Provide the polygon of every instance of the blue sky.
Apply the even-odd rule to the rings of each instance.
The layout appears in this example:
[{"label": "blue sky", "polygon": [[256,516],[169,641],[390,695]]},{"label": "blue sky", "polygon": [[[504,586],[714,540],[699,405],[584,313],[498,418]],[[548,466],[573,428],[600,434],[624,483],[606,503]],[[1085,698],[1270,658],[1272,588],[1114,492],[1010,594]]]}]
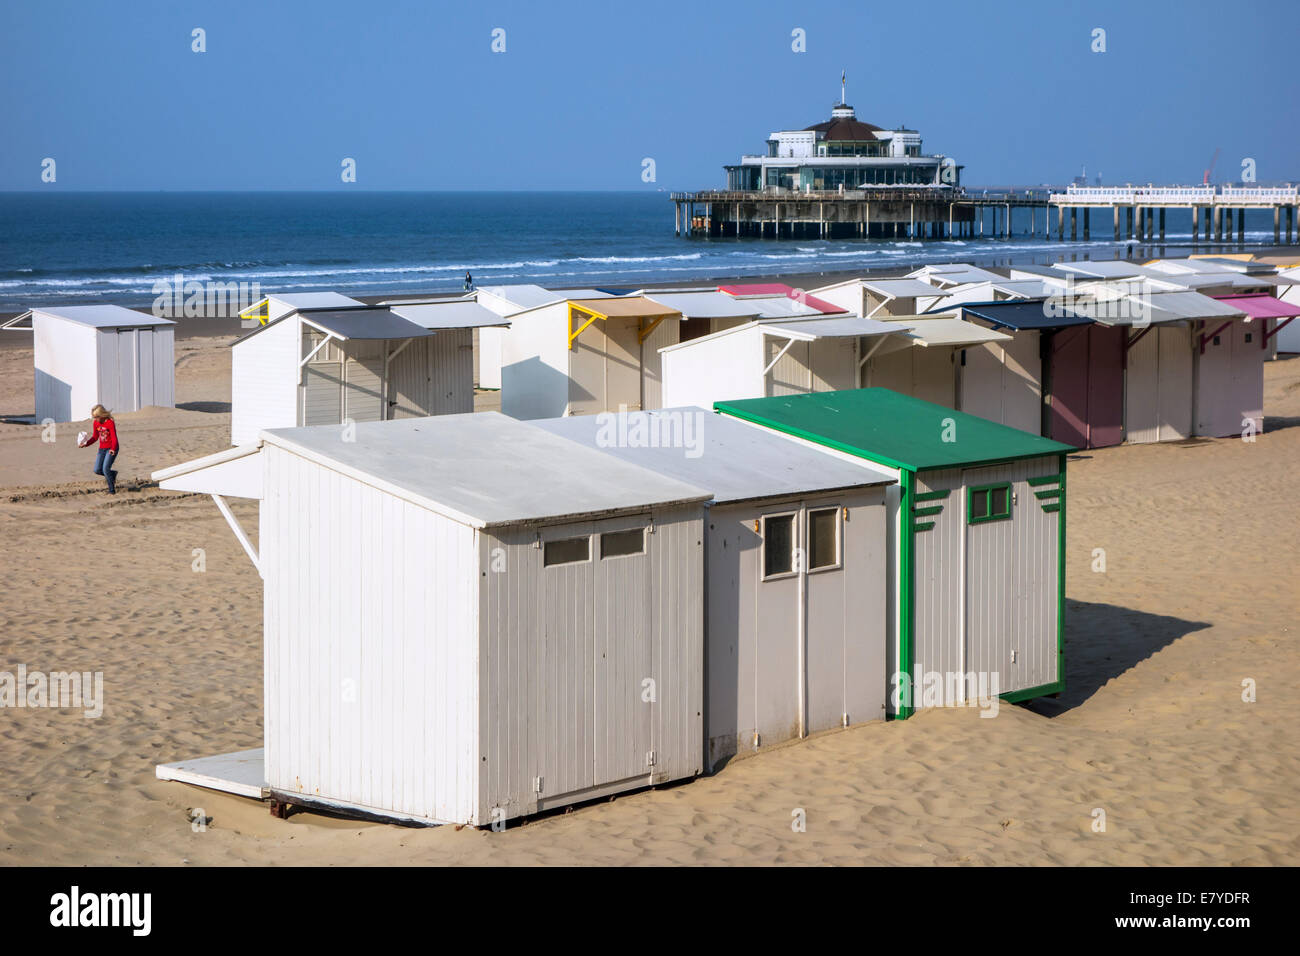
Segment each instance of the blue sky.
[{"label": "blue sky", "polygon": [[[767,133],[827,119],[846,69],[849,101],[869,123],[919,129],[927,151],[957,156],[967,184],[1066,182],[1085,164],[1107,182],[1197,182],[1217,147],[1216,179],[1238,179],[1243,158],[1255,160],[1259,182],[1300,179],[1300,126],[1295,119],[1297,26],[1294,3],[1100,2],[915,3],[579,2],[468,3],[313,0],[117,2],[54,0],[21,4],[5,0],[0,21],[0,189],[691,189],[723,185],[722,164],[762,150]],[[357,160],[357,183],[340,182],[342,158]],[[41,161],[57,161],[57,183],[41,184]],[[191,30],[206,30],[207,53],[191,52]],[[1106,53],[1092,52],[1094,28],[1106,30]],[[640,178],[645,156],[655,159],[656,183]],[[505,29],[505,53],[491,51],[493,29]],[[806,33],[806,53],[793,53],[791,32]]]}]

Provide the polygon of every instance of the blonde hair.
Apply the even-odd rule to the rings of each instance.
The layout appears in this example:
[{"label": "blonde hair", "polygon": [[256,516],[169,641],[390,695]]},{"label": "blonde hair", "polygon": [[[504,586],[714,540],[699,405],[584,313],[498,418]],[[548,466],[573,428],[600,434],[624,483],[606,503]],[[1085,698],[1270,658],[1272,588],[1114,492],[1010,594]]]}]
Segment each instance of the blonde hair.
[{"label": "blonde hair", "polygon": [[100,420],[107,420],[112,418],[112,413],[101,404],[96,404],[92,409],[91,414],[93,419]]}]

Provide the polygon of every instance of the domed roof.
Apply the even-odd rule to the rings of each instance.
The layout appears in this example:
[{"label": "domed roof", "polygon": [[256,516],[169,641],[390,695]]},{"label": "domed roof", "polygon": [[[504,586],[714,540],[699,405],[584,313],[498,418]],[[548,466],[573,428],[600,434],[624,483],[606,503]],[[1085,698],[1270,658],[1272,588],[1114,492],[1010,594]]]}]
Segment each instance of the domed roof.
[{"label": "domed roof", "polygon": [[876,139],[875,132],[882,128],[856,119],[852,107],[840,102],[834,109],[831,120],[804,128],[809,131],[814,131],[824,134],[821,138],[827,141],[871,141]]}]

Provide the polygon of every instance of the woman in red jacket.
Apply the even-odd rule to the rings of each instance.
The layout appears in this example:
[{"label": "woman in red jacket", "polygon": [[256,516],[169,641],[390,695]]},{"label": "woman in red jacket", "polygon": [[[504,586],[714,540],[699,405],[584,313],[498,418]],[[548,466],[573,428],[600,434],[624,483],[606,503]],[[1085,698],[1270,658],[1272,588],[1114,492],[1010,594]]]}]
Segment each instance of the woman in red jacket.
[{"label": "woman in red jacket", "polygon": [[109,494],[115,494],[117,472],[112,468],[119,451],[119,444],[115,424],[110,412],[102,405],[96,404],[92,410],[92,430],[79,447],[88,447],[98,439],[98,451],[95,464],[94,473],[105,477]]}]

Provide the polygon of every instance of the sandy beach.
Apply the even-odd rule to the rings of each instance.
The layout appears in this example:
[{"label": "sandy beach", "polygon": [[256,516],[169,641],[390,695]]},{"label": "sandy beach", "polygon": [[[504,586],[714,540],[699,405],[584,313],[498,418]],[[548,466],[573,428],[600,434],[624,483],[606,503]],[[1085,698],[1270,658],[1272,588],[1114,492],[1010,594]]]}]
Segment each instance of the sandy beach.
[{"label": "sandy beach", "polygon": [[[13,421],[32,412],[31,352],[26,342],[0,349],[0,552],[7,585],[0,611],[0,669],[103,671],[104,716],[87,720],[78,709],[0,710],[0,863],[9,864],[826,864],[1300,864],[1300,772],[1293,736],[1300,719],[1300,591],[1290,570],[1300,557],[1300,356],[1265,365],[1266,433],[1253,442],[1223,439],[1112,448],[1076,455],[1070,464],[1066,693],[1059,699],[1002,708],[994,720],[974,710],[928,711],[909,721],[858,726],[733,761],[717,775],[540,817],[501,833],[358,823],[304,811],[279,821],[260,803],[154,779],[154,764],[260,746],[262,729],[262,583],[209,498],[161,491],[146,480],[150,471],[227,447],[230,397],[229,334],[177,339],[177,407],[121,414],[120,494],[110,498],[90,472],[94,453],[74,447],[80,424],[60,425],[49,443],[38,426]],[[191,829],[189,807],[213,818],[205,831]],[[255,528],[256,508],[235,505],[246,527]],[[807,832],[792,832],[792,813],[806,811]],[[1246,679],[1257,682],[1256,702],[1241,699]],[[1095,549],[1105,550],[1106,571],[1095,571]],[[1105,832],[1093,832],[1097,809],[1105,811]]]}]

